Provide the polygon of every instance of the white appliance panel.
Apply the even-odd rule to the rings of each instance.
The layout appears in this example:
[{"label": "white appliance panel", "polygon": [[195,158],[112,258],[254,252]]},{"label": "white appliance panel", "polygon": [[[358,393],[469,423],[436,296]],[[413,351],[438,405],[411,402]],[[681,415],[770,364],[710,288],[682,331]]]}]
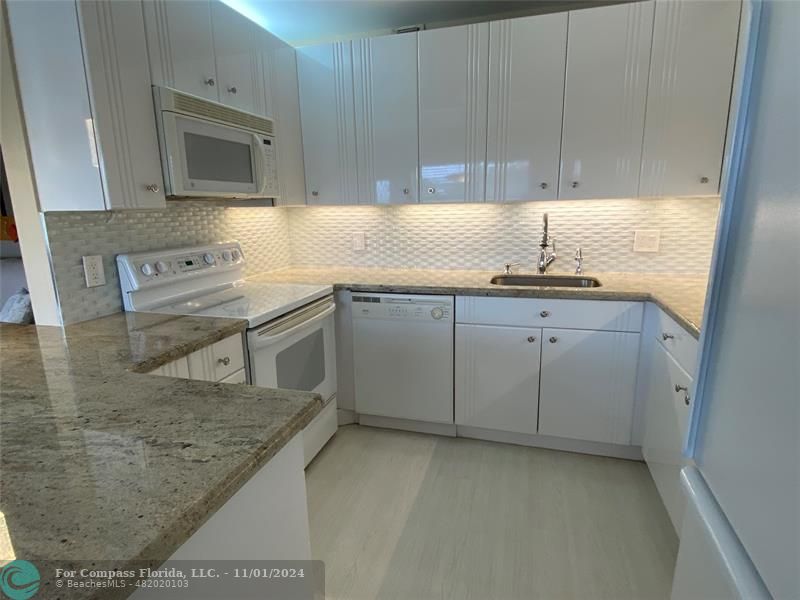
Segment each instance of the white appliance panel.
[{"label": "white appliance panel", "polygon": [[438,423],[453,423],[453,298],[448,296],[405,296],[386,294],[353,294],[353,317],[355,396],[356,413]]},{"label": "white appliance panel", "polygon": [[800,4],[793,2],[760,2],[760,20],[750,91],[735,152],[742,152],[729,189],[725,194],[722,219],[727,223],[727,238],[721,243],[704,329],[704,344],[698,374],[698,392],[692,429],[695,433],[693,456],[709,488],[774,598],[800,598],[800,423],[800,373],[798,366],[800,331],[800,287],[797,276],[800,253],[800,180],[796,162],[800,151],[800,89],[797,78],[797,58],[800,54]]}]

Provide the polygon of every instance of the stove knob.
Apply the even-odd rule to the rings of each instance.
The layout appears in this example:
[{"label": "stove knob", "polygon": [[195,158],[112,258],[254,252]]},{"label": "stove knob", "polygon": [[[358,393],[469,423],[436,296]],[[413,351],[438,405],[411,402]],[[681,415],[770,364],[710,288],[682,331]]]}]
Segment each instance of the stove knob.
[{"label": "stove knob", "polygon": [[153,266],[150,264],[146,263],[142,265],[141,265],[140,269],[141,271],[144,275],[149,277],[149,276],[153,275],[154,271]]},{"label": "stove knob", "polygon": [[161,261],[157,261],[155,264],[155,268],[158,273],[163,273],[167,271],[168,267],[168,266],[165,262]]},{"label": "stove knob", "polygon": [[210,265],[214,264],[215,260],[213,254],[209,253],[205,253],[203,257],[205,263]]},{"label": "stove knob", "polygon": [[232,252],[233,258],[234,260],[238,260],[240,257],[240,253],[239,251],[234,249]]},{"label": "stove knob", "polygon": [[231,261],[232,257],[232,254],[230,250],[224,250],[222,254],[223,259],[227,262]]},{"label": "stove knob", "polygon": [[440,307],[436,307],[431,310],[431,315],[433,319],[438,320],[442,319],[444,315],[443,311]]}]

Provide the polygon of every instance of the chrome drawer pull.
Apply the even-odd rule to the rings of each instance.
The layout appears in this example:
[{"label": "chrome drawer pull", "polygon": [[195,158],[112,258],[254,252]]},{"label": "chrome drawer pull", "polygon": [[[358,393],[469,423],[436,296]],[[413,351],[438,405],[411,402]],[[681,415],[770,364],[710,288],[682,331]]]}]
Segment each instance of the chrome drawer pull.
[{"label": "chrome drawer pull", "polygon": [[231,361],[230,357],[226,356],[227,357],[220,358],[217,360],[218,364],[221,364],[225,366],[229,366],[231,362]]},{"label": "chrome drawer pull", "polygon": [[663,332],[662,334],[662,338],[665,342],[666,341],[670,339],[675,339],[675,337],[674,335],[669,333]]},{"label": "chrome drawer pull", "polygon": [[687,407],[690,403],[690,397],[688,391],[688,387],[677,384],[675,384],[674,389],[676,393],[683,392],[684,394],[684,402]]},{"label": "chrome drawer pull", "polygon": [[543,318],[547,318],[550,314],[550,312],[546,310],[544,310],[540,312],[540,316]]}]

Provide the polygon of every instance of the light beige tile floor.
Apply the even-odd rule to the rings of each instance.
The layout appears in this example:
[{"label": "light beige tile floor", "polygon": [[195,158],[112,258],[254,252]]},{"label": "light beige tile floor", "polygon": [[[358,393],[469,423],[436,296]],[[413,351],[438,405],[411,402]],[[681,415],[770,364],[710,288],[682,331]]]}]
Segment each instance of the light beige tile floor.
[{"label": "light beige tile floor", "polygon": [[326,562],[326,597],[334,600],[523,599],[668,599],[678,542],[644,463],[464,439],[456,439],[354,426],[343,427],[306,470],[313,556]]}]

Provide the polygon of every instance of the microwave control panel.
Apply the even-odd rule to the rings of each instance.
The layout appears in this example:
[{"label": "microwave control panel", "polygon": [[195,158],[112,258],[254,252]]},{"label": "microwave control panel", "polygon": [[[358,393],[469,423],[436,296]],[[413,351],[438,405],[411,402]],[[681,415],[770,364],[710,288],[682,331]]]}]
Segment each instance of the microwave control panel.
[{"label": "microwave control panel", "polygon": [[264,172],[265,176],[264,187],[264,192],[267,197],[278,197],[279,193],[276,152],[275,145],[275,138],[264,136],[262,139],[262,144],[264,160]]}]

